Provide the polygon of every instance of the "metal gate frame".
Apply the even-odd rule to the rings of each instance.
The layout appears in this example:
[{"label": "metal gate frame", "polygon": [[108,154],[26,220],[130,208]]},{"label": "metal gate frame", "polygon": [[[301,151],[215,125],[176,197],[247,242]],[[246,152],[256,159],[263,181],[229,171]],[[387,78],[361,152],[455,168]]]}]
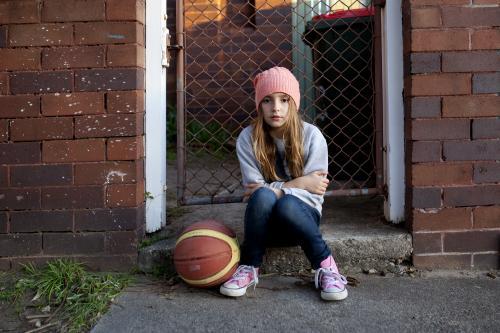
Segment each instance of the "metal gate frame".
[{"label": "metal gate frame", "polygon": [[[242,201],[243,196],[234,196],[186,197],[185,193],[186,185],[186,127],[185,116],[186,94],[185,84],[186,80],[185,63],[186,59],[185,46],[184,15],[184,0],[176,1],[176,45],[169,45],[168,49],[177,53],[176,60],[176,87],[177,115],[176,119],[177,133],[177,156],[176,160],[177,170],[177,200],[180,205],[214,204],[238,202]],[[375,165],[375,188],[365,188],[330,190],[326,192],[324,196],[359,196],[380,194],[387,198],[387,187],[384,180],[383,163],[384,154],[383,139],[383,108],[382,75],[382,52],[381,29],[381,8],[385,6],[385,0],[373,0],[374,8],[375,8],[373,37],[374,59],[374,115]]]}]

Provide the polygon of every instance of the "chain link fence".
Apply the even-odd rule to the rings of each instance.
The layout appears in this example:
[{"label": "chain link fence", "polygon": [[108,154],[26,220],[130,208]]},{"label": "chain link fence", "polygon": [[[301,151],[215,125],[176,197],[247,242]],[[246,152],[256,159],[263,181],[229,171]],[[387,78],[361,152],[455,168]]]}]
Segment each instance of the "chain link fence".
[{"label": "chain link fence", "polygon": [[178,200],[183,204],[197,204],[241,201],[242,195],[241,176],[235,150],[236,139],[241,130],[255,117],[252,78],[259,72],[274,66],[288,67],[298,79],[301,87],[301,113],[304,120],[313,123],[321,129],[328,143],[330,185],[326,195],[359,195],[380,192],[380,165],[376,157],[380,144],[375,142],[378,129],[375,96],[375,25],[377,18],[371,1],[227,0],[180,0],[178,13],[182,13],[183,45],[182,65],[177,70],[183,85],[178,85],[177,120],[178,132],[177,157],[178,179]]}]

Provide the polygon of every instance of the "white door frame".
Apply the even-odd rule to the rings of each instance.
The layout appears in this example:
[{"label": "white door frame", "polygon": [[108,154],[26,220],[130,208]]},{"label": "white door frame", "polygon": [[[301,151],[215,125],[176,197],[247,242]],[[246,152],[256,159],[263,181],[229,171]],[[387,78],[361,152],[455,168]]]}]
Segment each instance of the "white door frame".
[{"label": "white door frame", "polygon": [[396,223],[403,221],[405,217],[405,184],[404,141],[404,114],[403,91],[403,47],[402,6],[401,0],[386,1],[381,13],[382,52],[383,100],[383,145],[386,149],[384,151],[384,177],[388,192],[388,196],[384,204],[384,213],[386,220]]},{"label": "white door frame", "polygon": [[166,26],[166,0],[146,1],[146,88],[145,103],[146,107],[145,120],[145,144],[146,218],[146,232],[154,232],[166,225],[166,175],[167,171],[166,140],[166,69],[163,65],[166,54],[166,37],[168,33]]}]

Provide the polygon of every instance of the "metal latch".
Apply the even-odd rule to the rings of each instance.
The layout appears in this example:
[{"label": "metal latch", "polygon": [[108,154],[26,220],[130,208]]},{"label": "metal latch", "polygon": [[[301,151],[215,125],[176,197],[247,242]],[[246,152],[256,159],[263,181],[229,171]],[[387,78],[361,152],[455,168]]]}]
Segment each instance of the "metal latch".
[{"label": "metal latch", "polygon": [[166,34],[164,35],[165,47],[166,48],[162,48],[162,66],[167,67],[171,66],[170,65],[170,61],[172,57],[170,52],[173,51],[177,51],[182,49],[182,46],[174,44],[170,44],[170,40],[171,36],[169,33],[168,29],[164,28],[166,29]]}]

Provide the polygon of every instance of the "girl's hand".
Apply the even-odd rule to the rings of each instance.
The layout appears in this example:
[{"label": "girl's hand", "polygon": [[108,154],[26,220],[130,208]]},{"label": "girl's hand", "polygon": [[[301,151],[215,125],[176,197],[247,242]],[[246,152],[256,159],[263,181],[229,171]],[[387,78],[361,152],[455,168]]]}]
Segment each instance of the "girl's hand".
[{"label": "girl's hand", "polygon": [[329,182],[326,171],[315,171],[301,177],[301,183],[304,189],[311,193],[320,195],[324,195],[328,186]]},{"label": "girl's hand", "polygon": [[244,202],[248,201],[249,197],[259,188],[263,186],[263,184],[257,183],[252,183],[245,185],[245,190],[244,194],[243,201]]},{"label": "girl's hand", "polygon": [[[245,190],[244,194],[243,201],[244,202],[248,201],[249,197],[258,189],[261,187],[265,186],[264,185],[259,183],[252,183],[245,186]],[[279,189],[270,188],[276,195],[278,199],[283,195],[283,191],[282,191]]]}]

